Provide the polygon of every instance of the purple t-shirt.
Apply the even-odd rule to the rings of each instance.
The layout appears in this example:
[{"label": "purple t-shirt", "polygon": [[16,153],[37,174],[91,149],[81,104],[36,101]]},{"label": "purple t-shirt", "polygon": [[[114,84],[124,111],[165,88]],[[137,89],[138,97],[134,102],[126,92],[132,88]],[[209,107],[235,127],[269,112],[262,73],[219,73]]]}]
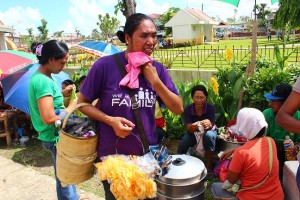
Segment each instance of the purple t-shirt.
[{"label": "purple t-shirt", "polygon": [[293,86],[293,90],[298,93],[300,93],[300,77],[298,77],[294,85]]},{"label": "purple t-shirt", "polygon": [[[117,65],[113,56],[105,56],[96,61],[90,70],[80,90],[81,94],[91,101],[99,98],[98,108],[103,112],[110,116],[116,116],[123,117],[131,121],[136,125],[131,135],[128,136],[124,139],[116,136],[114,130],[107,124],[99,122],[98,156],[100,157],[113,154],[138,155],[142,155],[143,151],[142,145],[139,138],[139,134],[137,130],[137,126],[133,111],[131,107],[131,102],[127,87],[119,86],[122,77]],[[155,109],[155,102],[158,96],[150,84],[141,73],[138,78],[139,80],[139,88],[133,90],[139,106],[139,110],[149,144],[153,145],[157,144],[157,137],[155,133],[155,119],[154,115]],[[169,90],[176,94],[179,94],[166,69],[163,65],[157,62],[153,61],[152,65],[156,68],[159,77]],[[122,52],[118,54],[124,67],[128,63],[125,57],[125,53]]]},{"label": "purple t-shirt", "polygon": [[185,123],[186,124],[191,124],[195,122],[203,120],[208,119],[211,121],[212,125],[212,127],[215,123],[215,110],[213,105],[211,104],[206,102],[204,108],[203,113],[201,116],[197,116],[195,108],[195,104],[194,103],[189,105],[184,109]]}]

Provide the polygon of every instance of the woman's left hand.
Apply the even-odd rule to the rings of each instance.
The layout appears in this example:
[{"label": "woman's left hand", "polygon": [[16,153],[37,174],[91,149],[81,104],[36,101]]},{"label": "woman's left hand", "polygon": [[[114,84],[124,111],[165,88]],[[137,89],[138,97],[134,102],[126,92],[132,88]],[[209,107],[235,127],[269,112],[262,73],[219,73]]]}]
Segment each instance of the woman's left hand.
[{"label": "woman's left hand", "polygon": [[212,127],[211,124],[210,120],[207,119],[205,120],[200,121],[200,124],[205,128],[203,129],[208,130]]}]

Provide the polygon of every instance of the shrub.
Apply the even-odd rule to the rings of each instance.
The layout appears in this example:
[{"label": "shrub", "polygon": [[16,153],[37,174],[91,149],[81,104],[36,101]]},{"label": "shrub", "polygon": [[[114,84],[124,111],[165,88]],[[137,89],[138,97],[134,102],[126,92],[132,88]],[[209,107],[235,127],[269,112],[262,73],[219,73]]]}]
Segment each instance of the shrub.
[{"label": "shrub", "polygon": [[259,59],[257,63],[254,75],[247,80],[245,87],[245,91],[244,102],[247,102],[246,106],[254,107],[262,111],[269,107],[267,99],[264,96],[265,93],[270,93],[277,84],[284,83],[288,84],[293,85],[295,81],[300,74],[300,66],[294,65],[288,65],[283,68],[280,67],[278,63],[274,61],[270,61],[269,59]]}]

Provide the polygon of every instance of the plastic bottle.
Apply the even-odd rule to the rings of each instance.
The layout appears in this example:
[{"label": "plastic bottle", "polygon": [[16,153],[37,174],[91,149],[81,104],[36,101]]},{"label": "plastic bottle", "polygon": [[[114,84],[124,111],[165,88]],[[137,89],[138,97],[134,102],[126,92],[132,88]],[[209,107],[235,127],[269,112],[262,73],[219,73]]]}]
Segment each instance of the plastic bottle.
[{"label": "plastic bottle", "polygon": [[287,161],[291,160],[295,160],[295,157],[293,152],[294,148],[294,144],[292,140],[291,140],[289,136],[286,136],[285,139],[284,143],[282,144],[284,144],[285,154],[285,160]]},{"label": "plastic bottle", "polygon": [[[57,109],[56,111],[55,109],[55,115],[60,115],[61,116],[61,120],[64,120],[68,113],[66,112],[68,111],[62,110]],[[69,118],[72,119],[74,116],[74,114],[70,114]]]}]

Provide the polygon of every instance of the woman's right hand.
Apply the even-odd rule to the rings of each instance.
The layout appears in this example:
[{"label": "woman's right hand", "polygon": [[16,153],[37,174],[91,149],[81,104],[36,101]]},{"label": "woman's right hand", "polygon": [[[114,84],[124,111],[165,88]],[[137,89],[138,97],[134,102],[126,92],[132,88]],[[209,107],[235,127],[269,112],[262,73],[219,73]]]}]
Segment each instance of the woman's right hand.
[{"label": "woman's right hand", "polygon": [[220,160],[226,160],[227,159],[233,154],[234,150],[230,150],[225,152],[221,155]]},{"label": "woman's right hand", "polygon": [[74,88],[76,91],[76,85],[74,84],[70,85],[68,85],[64,90],[63,88],[62,93],[64,97],[69,97],[71,93],[71,92]]},{"label": "woman's right hand", "polygon": [[113,128],[116,135],[122,138],[124,138],[128,136],[132,131],[135,126],[132,122],[122,117],[113,117],[111,122],[110,124],[112,128]]}]

